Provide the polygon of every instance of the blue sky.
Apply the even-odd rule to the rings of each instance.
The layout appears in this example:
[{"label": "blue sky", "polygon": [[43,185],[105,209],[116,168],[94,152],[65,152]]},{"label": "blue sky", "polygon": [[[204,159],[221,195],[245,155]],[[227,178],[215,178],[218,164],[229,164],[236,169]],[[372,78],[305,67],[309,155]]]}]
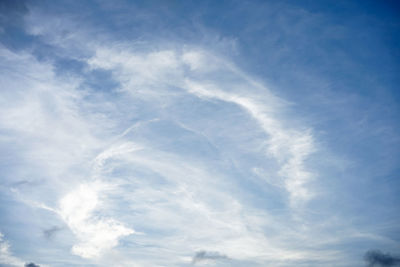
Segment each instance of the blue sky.
[{"label": "blue sky", "polygon": [[102,1],[17,1],[5,0],[0,4],[0,266],[257,266],[394,266],[400,263],[400,168],[399,82],[400,7],[394,1]]}]

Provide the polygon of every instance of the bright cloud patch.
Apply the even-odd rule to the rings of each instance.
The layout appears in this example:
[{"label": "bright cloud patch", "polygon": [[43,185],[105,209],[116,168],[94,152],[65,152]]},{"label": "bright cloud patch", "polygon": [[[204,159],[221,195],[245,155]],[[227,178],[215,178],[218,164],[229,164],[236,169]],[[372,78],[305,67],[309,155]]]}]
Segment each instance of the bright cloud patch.
[{"label": "bright cloud patch", "polygon": [[4,239],[4,236],[1,232],[0,234],[0,264],[5,264],[13,266],[21,266],[25,263],[20,259],[18,258],[13,255],[12,254],[10,250],[10,246],[8,242]]},{"label": "bright cloud patch", "polygon": [[93,214],[97,207],[102,205],[98,195],[102,193],[102,185],[97,183],[79,185],[78,189],[70,193],[61,199],[60,208],[60,214],[70,228],[77,236],[81,242],[72,248],[73,253],[86,258],[98,257],[103,250],[110,249],[117,245],[119,238],[132,234],[134,231],[124,226],[117,221],[107,218],[97,218]]}]

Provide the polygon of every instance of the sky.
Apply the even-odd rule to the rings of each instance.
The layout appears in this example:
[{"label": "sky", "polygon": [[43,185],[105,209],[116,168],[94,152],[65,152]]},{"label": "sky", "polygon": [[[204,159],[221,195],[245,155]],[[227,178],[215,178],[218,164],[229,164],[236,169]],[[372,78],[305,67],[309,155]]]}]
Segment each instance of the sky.
[{"label": "sky", "polygon": [[396,1],[292,0],[240,1],[114,0],[57,1],[45,0],[0,0],[0,267],[114,266],[119,267],[260,266],[400,266],[400,92],[398,86],[400,82],[400,6]]}]

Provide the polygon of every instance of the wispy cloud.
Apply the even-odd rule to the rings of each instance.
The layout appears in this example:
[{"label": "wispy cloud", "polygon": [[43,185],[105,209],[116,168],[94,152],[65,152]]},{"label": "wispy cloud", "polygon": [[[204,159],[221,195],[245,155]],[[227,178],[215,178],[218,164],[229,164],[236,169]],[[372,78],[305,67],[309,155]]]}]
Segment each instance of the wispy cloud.
[{"label": "wispy cloud", "polygon": [[[254,130],[260,136],[245,149],[264,162],[261,166],[268,166],[273,159],[271,170],[287,193],[287,198],[292,204],[310,199],[312,192],[304,187],[311,177],[303,162],[314,149],[311,132],[290,128],[279,115],[285,107],[285,102],[272,94],[258,82],[240,71],[234,65],[219,57],[196,49],[185,48],[183,52],[177,48],[165,50],[136,52],[126,44],[107,46],[97,44],[92,47],[93,56],[87,59],[88,71],[103,69],[110,72],[121,87],[112,94],[124,96],[115,98],[113,103],[99,97],[102,92],[81,89],[82,79],[75,76],[68,84],[53,72],[51,64],[38,62],[27,53],[22,57],[4,50],[7,59],[31,75],[22,82],[27,97],[18,108],[9,104],[5,108],[10,116],[3,118],[3,127],[18,132],[19,136],[25,136],[34,147],[25,148],[24,152],[40,160],[34,162],[52,178],[45,182],[50,188],[61,188],[51,201],[32,195],[28,201],[35,207],[45,207],[59,215],[79,242],[72,245],[72,252],[84,258],[94,259],[100,258],[118,245],[122,239],[141,244],[141,251],[148,251],[151,245],[170,250],[167,259],[182,257],[206,246],[214,251],[223,251],[235,259],[259,262],[274,258],[294,260],[311,256],[307,251],[296,251],[272,237],[268,238],[262,232],[263,227],[285,228],[266,211],[247,205],[244,195],[234,195],[242,178],[238,173],[224,174],[227,169],[222,153],[234,158],[241,157],[240,147],[247,147],[241,140],[250,139]],[[237,147],[235,151],[227,152],[217,144],[218,134],[210,125],[205,128],[185,114],[192,109],[177,109],[182,98],[189,98],[205,110],[212,108],[206,117],[220,111],[214,107],[214,101],[221,101],[221,107],[234,110],[240,120],[250,120],[248,127],[231,136],[228,129],[237,127],[234,119],[225,120],[226,112],[221,112],[219,122],[228,130],[227,135]],[[124,121],[119,114],[133,112],[128,103],[142,106],[144,110],[137,110],[136,122]],[[228,82],[218,78],[206,67],[211,65],[213,72],[227,77]],[[217,160],[213,163],[201,153],[211,153]],[[139,118],[150,109],[154,117]],[[244,171],[252,174],[255,166],[250,164]],[[32,119],[33,110],[38,110],[36,120]],[[155,260],[142,255],[144,262]],[[178,146],[173,136],[180,136]],[[47,102],[45,97],[37,97],[43,94],[52,101]],[[48,205],[55,200],[58,206]],[[72,177],[69,183],[63,177]],[[162,233],[175,233],[172,237]],[[203,144],[210,149],[204,152]],[[123,213],[123,220],[116,220]],[[133,235],[137,231],[144,235]],[[37,142],[43,138],[47,142]],[[45,164],[50,158],[51,164]]]},{"label": "wispy cloud", "polygon": [[280,122],[274,118],[273,114],[269,114],[267,110],[253,99],[247,97],[224,92],[218,90],[218,85],[204,85],[187,81],[188,91],[201,97],[205,97],[219,99],[228,102],[234,103],[241,107],[245,110],[255,119],[270,138],[267,142],[267,151],[282,165],[278,174],[284,178],[285,187],[290,194],[290,199],[293,205],[299,201],[310,199],[311,193],[305,186],[310,179],[312,175],[305,169],[304,162],[310,154],[314,151],[313,140],[310,130],[303,132],[292,129],[286,129],[282,127]]},{"label": "wispy cloud", "polygon": [[[279,96],[279,91],[252,74],[250,69],[220,52],[222,46],[232,50],[232,42],[214,36],[205,36],[212,44],[157,38],[151,41],[143,41],[139,30],[133,39],[113,31],[125,23],[127,18],[119,17],[120,9],[139,10],[135,5],[118,2],[114,8],[99,0],[99,5],[91,8],[91,12],[118,18],[118,26],[112,26],[112,31],[89,16],[84,20],[65,11],[62,15],[34,3],[25,20],[24,34],[32,43],[32,47],[16,51],[5,45],[0,46],[0,79],[3,89],[0,95],[0,145],[4,151],[0,165],[4,177],[0,188],[11,202],[0,207],[10,213],[15,207],[34,215],[25,232],[34,233],[25,251],[33,251],[33,246],[40,245],[39,257],[29,259],[62,265],[135,266],[180,266],[205,264],[243,266],[296,266],[303,265],[324,266],[345,265],[362,252],[345,249],[347,245],[367,240],[396,246],[399,242],[380,233],[357,228],[358,216],[342,219],[349,206],[339,207],[343,202],[329,204],[320,192],[339,193],[336,179],[330,179],[333,166],[320,166],[315,157],[324,158],[329,154],[320,141],[321,129],[314,129],[315,124],[302,117],[304,106],[296,106]],[[27,262],[11,255],[9,243],[1,239],[2,260],[22,265]],[[384,264],[396,259],[387,254],[371,252],[365,257],[369,263]],[[304,19],[304,10],[289,9],[298,20]],[[202,28],[202,35],[208,35],[207,29]],[[285,35],[291,28],[284,27]]]},{"label": "wispy cloud", "polygon": [[4,236],[1,232],[0,234],[0,263],[3,264],[11,266],[22,266],[24,265],[24,261],[19,258],[14,256],[11,251],[9,243],[4,238]]}]

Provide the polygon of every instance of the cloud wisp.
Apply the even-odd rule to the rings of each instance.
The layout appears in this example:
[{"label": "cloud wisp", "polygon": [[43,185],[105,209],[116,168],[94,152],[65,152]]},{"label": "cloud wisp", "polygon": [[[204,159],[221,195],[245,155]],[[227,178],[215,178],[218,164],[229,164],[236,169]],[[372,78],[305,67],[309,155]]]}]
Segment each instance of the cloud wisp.
[{"label": "cloud wisp", "polygon": [[[71,78],[68,83],[54,73],[50,64],[39,62],[29,54],[18,55],[3,48],[2,54],[19,71],[9,70],[10,75],[21,75],[21,69],[31,77],[8,82],[8,86],[22,88],[26,97],[22,106],[12,105],[20,100],[10,93],[8,103],[3,109],[2,127],[16,132],[27,141],[28,146],[23,151],[29,158],[40,159],[26,164],[34,170],[39,166],[48,179],[43,182],[50,188],[60,188],[52,198],[44,199],[39,195],[26,195],[26,202],[35,207],[43,207],[59,216],[78,242],[71,246],[72,253],[88,260],[100,259],[118,247],[122,240],[134,240],[142,245],[139,252],[148,255],[152,246],[164,247],[168,243],[170,252],[158,264],[164,264],[177,257],[183,258],[200,247],[208,247],[213,251],[222,251],[240,260],[251,259],[259,262],[276,257],[294,260],[306,257],[307,251],[293,253],[293,249],[280,244],[273,238],[266,238],[261,229],[266,226],[280,228],[280,224],[265,211],[245,204],[244,195],[234,195],[242,178],[238,173],[226,174],[229,166],[221,155],[225,154],[235,160],[243,155],[242,149],[258,158],[262,164],[274,171],[276,180],[287,192],[286,199],[291,203],[289,208],[296,212],[294,202],[307,202],[312,193],[305,187],[311,176],[305,171],[304,160],[312,151],[312,137],[310,133],[284,127],[276,116],[284,104],[264,87],[215,56],[197,50],[181,52],[177,49],[143,52],[95,45],[93,57],[87,59],[88,72],[101,69],[112,73],[113,78],[120,83],[120,88],[112,93],[115,101],[111,103],[103,96],[108,93],[82,89],[82,78]],[[197,112],[189,107],[178,109],[183,98],[196,104],[207,121],[193,119],[187,114]],[[230,83],[218,79],[206,68],[212,61],[213,71],[229,77]],[[248,128],[233,134],[237,119],[241,119]],[[215,127],[222,126],[228,129],[223,140]],[[269,104],[264,106],[255,97],[260,90],[265,92],[260,97]],[[255,166],[250,163],[243,168],[250,176]],[[216,143],[230,141],[230,149],[226,150]],[[122,119],[120,114],[134,114],[138,117]],[[257,135],[256,142],[243,140],[252,140],[254,131]],[[143,262],[155,260],[146,256]],[[215,113],[221,117],[216,120],[212,118]],[[161,233],[176,233],[172,237]],[[55,116],[53,103],[57,103]],[[139,111],[134,105],[144,107]],[[211,162],[207,155],[217,160]],[[60,203],[55,207],[48,203]],[[137,231],[145,234],[133,235]],[[237,118],[230,117],[231,111]],[[36,119],[30,118],[34,112]],[[64,177],[71,177],[69,182]]]},{"label": "cloud wisp", "polygon": [[[171,88],[182,88],[188,93],[206,100],[218,100],[237,105],[251,117],[267,135],[265,142],[267,156],[273,156],[280,166],[277,175],[284,179],[281,183],[290,195],[290,200],[293,206],[310,199],[313,193],[307,188],[307,184],[313,177],[310,171],[305,167],[305,161],[316,149],[314,143],[311,129],[302,130],[289,128],[281,118],[277,119],[284,105],[282,100],[275,96],[265,87],[230,64],[221,59],[202,51],[187,51],[181,54],[172,50],[168,50],[143,54],[129,53],[129,47],[122,52],[118,46],[118,51],[112,48],[97,48],[95,57],[88,61],[91,66],[97,68],[105,68],[112,71],[117,80],[123,81],[121,89],[136,95],[156,100],[163,94],[165,102],[179,92],[171,91]],[[220,73],[235,82],[227,82],[213,77],[212,72]],[[263,91],[263,103],[253,94],[258,91]],[[153,89],[156,84],[161,89],[156,96]]]},{"label": "cloud wisp", "polygon": [[[3,17],[15,26],[0,28],[0,38],[9,33],[20,34],[27,46],[22,48],[6,42],[0,45],[0,82],[3,89],[0,94],[0,147],[3,151],[0,164],[3,175],[0,187],[0,211],[11,215],[1,219],[10,242],[27,235],[27,247],[12,246],[0,235],[1,260],[10,265],[38,266],[18,257],[53,266],[187,266],[191,265],[270,266],[349,266],[349,252],[344,246],[366,240],[396,247],[397,241],[367,227],[356,228],[362,219],[344,216],[355,212],[346,200],[337,201],[347,189],[341,188],[348,176],[333,177],[336,173],[324,157],[329,154],[320,138],[332,129],[317,129],[318,123],[301,116],[314,105],[285,101],[286,95],[256,75],[237,58],[217,51],[226,44],[232,49],[240,39],[221,40],[204,30],[205,39],[214,42],[184,42],[180,39],[137,39],[145,30],[134,36],[126,35],[139,20],[152,21],[144,9],[135,3],[120,1],[112,5],[104,1],[95,1],[98,5],[71,3],[60,13],[58,5],[22,2],[15,24],[10,16]],[[398,263],[398,258],[376,251],[366,253],[367,264],[391,266]],[[295,22],[309,19],[308,13],[300,10],[283,8]],[[14,230],[15,221],[25,223],[26,229],[12,238],[7,234]],[[74,16],[76,9],[80,4],[91,10],[88,14]],[[168,14],[178,8],[175,3],[163,4],[158,2]],[[350,251],[358,257],[356,266],[361,262],[356,248]],[[110,17],[100,21],[94,14]],[[319,20],[312,16],[308,25]],[[20,214],[32,218],[28,223]],[[128,31],[114,32],[127,26]],[[278,76],[286,78],[287,71]]]},{"label": "cloud wisp", "polygon": [[24,265],[24,261],[19,258],[14,256],[11,251],[10,248],[10,246],[7,240],[4,239],[4,235],[0,232],[0,264],[4,264],[7,266],[22,266]]}]

